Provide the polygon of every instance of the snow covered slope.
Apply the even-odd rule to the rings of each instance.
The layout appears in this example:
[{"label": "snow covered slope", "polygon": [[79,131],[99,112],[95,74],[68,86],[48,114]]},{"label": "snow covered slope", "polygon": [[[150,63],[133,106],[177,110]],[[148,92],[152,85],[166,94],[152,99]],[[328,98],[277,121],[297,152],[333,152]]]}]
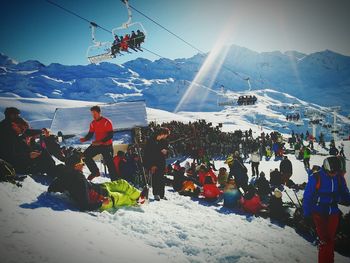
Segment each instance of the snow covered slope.
[{"label": "snow covered slope", "polygon": [[[204,202],[194,201],[187,197],[180,196],[167,188],[168,201],[153,202],[140,208],[121,208],[114,213],[102,212],[83,213],[76,210],[74,204],[64,195],[47,193],[48,180],[43,177],[25,178],[22,189],[8,183],[0,183],[0,234],[1,262],[48,262],[52,263],[67,262],[154,262],[250,262],[317,262],[317,248],[296,233],[292,228],[275,225],[266,219],[237,214],[218,206],[210,206]],[[188,121],[199,118],[220,122],[225,119],[227,114],[232,114],[233,124],[227,123],[224,127],[228,132],[238,127],[244,129],[251,127],[258,132],[258,127],[250,124],[248,117],[256,111],[263,115],[271,113],[267,107],[253,107],[240,117],[236,109],[226,109],[222,112],[212,113],[182,112],[176,114],[156,109],[147,108],[148,120],[160,122],[173,120]],[[15,106],[21,109],[24,116],[30,120],[50,119],[56,107],[66,107],[91,105],[95,102],[49,99],[0,98],[1,106]],[[293,180],[298,183],[305,182],[306,176],[302,162],[295,160],[294,156],[289,156],[294,165]],[[271,161],[261,161],[261,170],[268,175],[270,170],[279,167],[279,162]],[[321,163],[324,157],[316,156],[311,159],[311,165]],[[349,262],[348,258],[336,254],[336,262]],[[345,152],[350,153],[350,143],[345,141]],[[217,167],[225,166],[223,161],[216,161]],[[107,178],[99,178],[94,182],[104,182]],[[350,170],[350,164],[348,160],[346,169]]]},{"label": "snow covered slope", "polygon": [[[243,107],[235,106],[218,107],[217,102],[221,100],[233,100],[245,93],[228,91],[224,94],[214,91],[202,85],[195,85],[195,92],[201,94],[208,93],[208,100],[216,101],[212,111],[191,111],[192,105],[201,103],[200,98],[190,99],[184,102],[180,110],[177,114],[169,113],[164,114],[164,110],[157,110],[152,107],[153,102],[146,101],[149,108],[148,115],[148,120],[158,122],[175,120],[180,119],[186,122],[204,118],[216,124],[223,123],[223,130],[232,129],[238,129],[243,126],[250,126],[257,131],[263,126],[266,130],[277,130],[283,133],[289,133],[293,130],[296,132],[306,132],[306,130],[313,131],[309,126],[310,117],[304,116],[304,111],[309,110],[316,111],[318,116],[323,115],[324,123],[333,123],[333,115],[328,108],[306,102],[284,93],[272,90],[260,90],[252,91],[248,94],[257,96],[258,102],[256,105]],[[23,113],[22,115],[30,121],[34,127],[48,127],[56,108],[74,107],[79,107],[92,105],[98,102],[86,102],[75,100],[66,100],[39,98],[21,98],[17,97],[0,97],[0,113],[5,107],[14,106],[18,107]],[[350,120],[343,115],[337,114],[337,121],[340,126],[341,133],[340,138],[349,136]],[[298,124],[286,121],[286,115],[292,111],[296,111],[300,112],[302,119],[302,123]],[[318,136],[321,131],[326,135],[327,139],[331,138],[331,130],[318,126],[316,132]],[[175,96],[170,95],[162,100],[171,104]],[[171,93],[164,90],[164,95]]]}]

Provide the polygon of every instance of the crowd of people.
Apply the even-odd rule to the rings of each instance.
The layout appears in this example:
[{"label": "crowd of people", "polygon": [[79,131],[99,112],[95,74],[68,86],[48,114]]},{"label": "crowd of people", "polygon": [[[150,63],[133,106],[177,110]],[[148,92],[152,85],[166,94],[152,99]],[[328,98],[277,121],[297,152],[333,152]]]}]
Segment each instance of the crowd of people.
[{"label": "crowd of people", "polygon": [[[90,108],[92,119],[86,136],[80,139],[81,143],[93,140],[90,146],[84,150],[62,147],[58,138],[47,129],[37,130],[31,129],[28,124],[20,115],[18,108],[6,108],[5,119],[0,122],[0,138],[7,138],[0,141],[1,179],[6,178],[3,167],[15,170],[17,174],[46,175],[53,179],[47,191],[52,192],[67,192],[81,210],[106,210],[123,206],[131,206],[144,204],[148,198],[149,185],[152,186],[154,201],[167,200],[165,193],[165,185],[170,185],[180,194],[202,199],[208,202],[218,203],[222,201],[224,207],[245,213],[268,217],[281,223],[293,226],[313,222],[320,241],[319,262],[331,262],[334,257],[335,238],[338,224],[342,218],[337,204],[350,205],[350,195],[344,177],[346,170],[344,150],[338,151],[332,141],[330,147],[330,156],[319,166],[310,167],[310,159],[315,139],[307,131],[306,135],[293,133],[287,142],[279,132],[263,133],[254,138],[252,129],[245,131],[239,130],[229,133],[220,131],[221,125],[216,126],[203,120],[186,124],[176,121],[160,124],[150,123],[148,127],[142,128],[135,141],[126,152],[119,151],[114,155],[113,143],[114,129],[111,121],[103,116],[99,105]],[[302,204],[303,210],[302,222],[295,222],[282,198],[286,186],[297,191],[305,188]],[[309,177],[307,184],[297,185],[293,181],[293,165],[287,154],[289,150],[294,152],[296,157],[302,160]],[[92,181],[102,175],[93,159],[98,154],[102,155],[111,181],[100,184]],[[270,160],[274,156],[280,167],[270,171],[269,180],[259,166],[263,158]],[[214,162],[218,158],[224,158],[226,166],[217,169]],[[168,157],[178,158],[182,156],[186,158],[186,162],[177,161],[167,165]],[[84,173],[84,164],[91,173],[87,177]],[[251,174],[245,164],[250,163]]]}]

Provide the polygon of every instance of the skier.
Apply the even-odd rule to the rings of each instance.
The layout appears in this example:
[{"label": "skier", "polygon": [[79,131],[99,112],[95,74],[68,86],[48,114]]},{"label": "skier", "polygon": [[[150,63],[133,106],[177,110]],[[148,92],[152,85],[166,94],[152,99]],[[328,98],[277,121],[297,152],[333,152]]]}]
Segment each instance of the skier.
[{"label": "skier", "polygon": [[170,130],[166,128],[160,128],[155,131],[152,137],[147,141],[144,152],[144,164],[145,168],[149,171],[152,177],[152,182],[153,194],[156,201],[160,201],[162,199],[166,200],[165,193],[165,181],[164,174],[166,166],[166,157],[168,153],[168,144],[166,140],[170,134]]},{"label": "skier", "polygon": [[125,36],[120,39],[122,39],[121,42],[121,50],[124,51],[128,52],[129,42],[130,38],[128,34],[125,35]]},{"label": "skier", "polygon": [[282,177],[284,185],[285,184],[288,182],[291,177],[293,173],[293,170],[292,163],[288,158],[287,156],[284,156],[284,159],[281,161],[280,166],[280,170]]},{"label": "skier", "polygon": [[312,217],[314,223],[316,227],[316,231],[320,241],[318,259],[319,263],[327,263],[334,262],[334,253],[335,237],[339,221],[340,211],[337,205],[340,203],[344,205],[350,206],[350,195],[349,190],[346,184],[345,177],[341,173],[341,163],[337,157],[329,157],[324,160],[322,167],[314,167],[309,174],[309,179],[304,192],[303,207],[304,215],[307,219]]},{"label": "skier", "polygon": [[123,206],[133,206],[145,203],[148,195],[148,189],[144,188],[142,192],[132,186],[123,179],[119,179],[115,181],[98,184],[92,183],[86,179],[83,172],[84,163],[80,154],[74,154],[67,158],[65,165],[63,168],[64,172],[49,185],[48,192],[62,192],[67,191],[72,199],[76,202],[80,210],[98,210],[102,211]]},{"label": "skier", "polygon": [[111,121],[101,115],[101,108],[98,106],[94,106],[90,109],[93,119],[93,120],[90,124],[89,132],[86,136],[80,139],[81,143],[91,140],[95,133],[95,139],[92,143],[84,152],[85,162],[91,173],[88,178],[88,180],[92,180],[96,177],[100,177],[100,172],[96,164],[92,158],[99,154],[102,154],[104,162],[108,168],[110,179],[113,181],[118,179],[113,161],[113,126]]},{"label": "skier", "polygon": [[143,43],[145,39],[145,35],[142,31],[138,30],[137,31],[137,35],[135,43],[136,48],[140,49],[141,45],[141,43]]},{"label": "skier", "polygon": [[114,40],[111,48],[111,52],[114,58],[115,58],[117,53],[119,53],[121,46],[121,41],[117,35],[115,35],[115,39]]}]

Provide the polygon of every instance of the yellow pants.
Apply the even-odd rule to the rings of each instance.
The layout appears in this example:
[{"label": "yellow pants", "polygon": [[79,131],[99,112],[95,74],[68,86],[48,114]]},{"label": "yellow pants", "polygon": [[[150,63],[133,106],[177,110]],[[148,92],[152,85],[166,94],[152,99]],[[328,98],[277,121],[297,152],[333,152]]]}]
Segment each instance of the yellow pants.
[{"label": "yellow pants", "polygon": [[138,199],[140,195],[140,191],[131,185],[126,181],[122,179],[120,179],[115,181],[104,183],[101,185],[108,193],[110,197],[110,201],[108,204],[104,203],[101,207],[100,209],[101,211],[109,209],[113,207],[128,206],[132,206],[137,204],[137,199]]}]

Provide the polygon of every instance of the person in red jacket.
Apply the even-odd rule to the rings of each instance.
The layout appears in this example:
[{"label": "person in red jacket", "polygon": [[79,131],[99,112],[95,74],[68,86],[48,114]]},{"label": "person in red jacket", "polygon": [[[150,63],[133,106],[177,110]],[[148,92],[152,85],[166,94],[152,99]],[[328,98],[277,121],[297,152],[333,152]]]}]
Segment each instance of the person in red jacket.
[{"label": "person in red jacket", "polygon": [[266,206],[262,204],[261,200],[259,196],[256,192],[255,188],[251,185],[249,185],[245,195],[242,197],[241,198],[240,202],[242,207],[245,212],[250,213],[255,215],[259,213],[262,209],[266,208]]},{"label": "person in red jacket", "polygon": [[223,193],[217,186],[212,177],[209,173],[205,177],[203,187],[203,196],[207,199],[211,200],[218,199]]},{"label": "person in red jacket", "polygon": [[101,110],[99,106],[94,106],[90,109],[93,119],[92,123],[91,121],[90,128],[88,134],[84,137],[79,140],[83,142],[90,140],[95,134],[95,139],[92,143],[84,152],[85,162],[91,173],[88,177],[88,180],[92,180],[96,177],[100,176],[100,172],[96,164],[92,158],[101,153],[104,161],[107,166],[111,180],[113,181],[118,179],[113,161],[113,146],[112,142],[113,134],[113,129],[112,122],[106,118],[101,115]]},{"label": "person in red jacket", "polygon": [[120,178],[124,179],[128,181],[130,181],[130,178],[125,178],[125,176],[123,172],[123,170],[127,161],[125,155],[126,154],[122,151],[118,151],[116,156],[113,159],[114,164],[116,171],[117,177]]},{"label": "person in red jacket", "polygon": [[130,38],[128,34],[127,34],[122,38],[121,45],[121,50],[124,51],[128,52],[129,42]]},{"label": "person in red jacket", "polygon": [[201,185],[203,185],[205,184],[205,180],[206,176],[210,176],[215,184],[217,183],[217,177],[215,173],[214,173],[212,169],[208,169],[206,166],[202,165],[201,164],[198,175],[199,177],[199,181]]}]

